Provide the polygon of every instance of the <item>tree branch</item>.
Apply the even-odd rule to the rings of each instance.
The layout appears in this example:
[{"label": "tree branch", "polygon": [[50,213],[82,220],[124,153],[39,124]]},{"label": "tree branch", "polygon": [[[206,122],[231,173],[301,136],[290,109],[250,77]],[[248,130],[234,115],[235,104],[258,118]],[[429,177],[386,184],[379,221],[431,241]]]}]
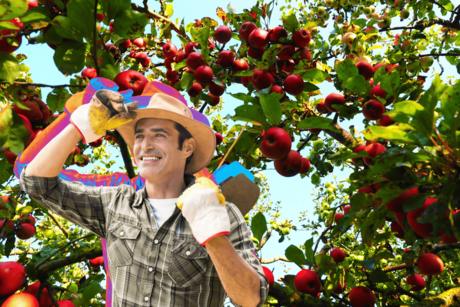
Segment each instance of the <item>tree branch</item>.
[{"label": "tree branch", "polygon": [[412,307],[429,307],[438,306],[449,307],[458,306],[458,302],[460,301],[460,287],[456,287],[458,288],[453,288],[435,297],[427,298],[422,301],[423,302],[417,303],[412,305]]},{"label": "tree branch", "polygon": [[48,212],[48,214],[51,218],[56,224],[63,233],[65,234],[66,238],[69,238],[69,233],[57,219],[56,216],[55,216],[50,212]]},{"label": "tree branch", "polygon": [[93,33],[93,38],[94,56],[93,54],[95,67],[97,74],[97,76],[100,76],[100,74],[97,57],[97,35],[96,30],[97,10],[98,0],[95,1],[94,14],[94,23],[95,27]]},{"label": "tree branch", "polygon": [[115,130],[114,132],[108,131],[107,134],[113,137],[117,140],[117,142],[119,145],[123,160],[126,168],[127,174],[130,179],[134,178],[136,175],[129,153],[128,147],[126,143],[119,133]]},{"label": "tree branch", "polygon": [[286,257],[282,256],[275,256],[277,257],[265,259],[263,258],[260,259],[260,262],[265,264],[270,263],[271,263],[282,260],[282,261],[289,262],[293,262],[289,260]]},{"label": "tree branch", "polygon": [[98,245],[94,250],[78,253],[71,256],[54,260],[47,263],[41,266],[40,269],[41,272],[51,272],[63,267],[86,260],[87,259],[92,259],[97,257],[102,256],[102,245]]},{"label": "tree branch", "polygon": [[394,27],[390,28],[385,28],[379,29],[379,32],[382,32],[394,30],[418,30],[422,31],[427,28],[431,27],[431,26],[436,24],[441,25],[447,28],[450,28],[460,30],[460,24],[452,22],[438,18],[434,18],[431,20],[427,21],[423,21],[423,20],[419,21],[413,26]]},{"label": "tree branch", "polygon": [[340,303],[336,303],[334,304],[325,300],[320,299],[304,293],[298,292],[288,287],[283,287],[278,283],[274,283],[273,288],[269,291],[269,295],[273,297],[278,300],[278,306],[287,306],[306,307],[310,307],[312,306],[319,307],[346,306]]},{"label": "tree branch", "polygon": [[422,54],[418,55],[419,57],[430,56],[460,56],[460,53],[453,54],[447,53],[436,53],[434,54]]},{"label": "tree branch", "polygon": [[[61,88],[64,87],[79,87],[83,88],[87,86],[85,85],[70,84],[68,85],[50,85],[38,83],[19,82],[15,82],[12,84],[22,86],[27,86],[32,85],[30,86],[45,87]],[[5,82],[0,82],[0,84],[9,84],[11,83]]]}]

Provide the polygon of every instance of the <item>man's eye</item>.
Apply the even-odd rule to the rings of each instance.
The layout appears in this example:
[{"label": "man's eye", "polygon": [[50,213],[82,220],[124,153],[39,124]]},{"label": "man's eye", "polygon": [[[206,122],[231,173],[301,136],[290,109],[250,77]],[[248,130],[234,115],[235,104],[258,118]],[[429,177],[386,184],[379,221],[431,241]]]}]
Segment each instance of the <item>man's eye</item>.
[{"label": "man's eye", "polygon": [[164,135],[162,134],[156,134],[156,137],[164,137]]},{"label": "man's eye", "polygon": [[142,135],[137,135],[135,138],[137,139],[138,138],[142,137]]}]

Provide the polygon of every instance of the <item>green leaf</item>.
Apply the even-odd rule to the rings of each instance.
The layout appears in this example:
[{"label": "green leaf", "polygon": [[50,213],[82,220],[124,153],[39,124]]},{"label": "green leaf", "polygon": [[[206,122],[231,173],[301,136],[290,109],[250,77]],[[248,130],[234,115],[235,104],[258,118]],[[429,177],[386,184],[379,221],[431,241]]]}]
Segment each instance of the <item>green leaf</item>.
[{"label": "green leaf", "polygon": [[360,151],[361,152],[355,153],[351,152],[341,153],[340,152],[334,153],[328,156],[327,157],[328,160],[345,160],[355,158],[368,157],[368,153],[364,150]]},{"label": "green leaf", "polygon": [[174,67],[175,72],[176,71],[179,71],[181,68],[186,67],[186,60],[185,60],[181,62],[176,64]]},{"label": "green leaf", "polygon": [[100,59],[102,59],[102,64],[99,66],[100,70],[100,77],[102,77],[110,80],[114,80],[114,79],[120,72],[120,67],[119,65],[115,65],[115,61],[113,55],[103,51],[100,56]]},{"label": "green leaf", "polygon": [[357,75],[348,79],[347,80],[344,85],[347,89],[354,93],[360,94],[362,91],[367,88],[364,86],[366,83],[364,76],[361,75]]},{"label": "green leaf", "polygon": [[403,129],[408,127],[401,124],[397,125],[399,126],[393,125],[387,127],[379,126],[369,126],[364,133],[365,138],[368,140],[372,140],[378,138],[380,138],[394,142],[399,142],[417,144],[423,146],[420,139],[415,133],[410,133],[413,131],[406,131]]},{"label": "green leaf", "polygon": [[377,283],[381,283],[385,282],[390,281],[390,279],[387,275],[382,269],[379,268],[373,271],[372,271],[369,277],[371,281]]},{"label": "green leaf", "polygon": [[[51,24],[55,25],[50,29],[54,29],[56,33],[66,38],[75,40],[82,41],[82,37],[78,30],[74,27],[71,21],[68,17],[60,16],[56,16],[51,23]],[[48,35],[49,30],[46,34],[45,39],[46,39]]]},{"label": "green leaf", "polygon": [[[460,83],[459,83],[446,89],[440,98],[441,102],[441,105],[439,109],[443,116],[442,127],[447,131],[453,131],[457,130],[460,125],[459,117],[460,107]],[[455,143],[454,141],[455,137],[449,132],[448,137],[451,144]]]},{"label": "green leaf", "polygon": [[89,285],[83,289],[82,298],[80,305],[81,306],[86,306],[98,293],[102,292],[102,289],[100,285],[91,284]]},{"label": "green leaf", "polygon": [[0,22],[0,29],[3,30],[3,29],[10,30],[19,30],[19,27],[15,25],[11,22],[7,21],[3,22]]},{"label": "green leaf", "polygon": [[304,245],[305,247],[305,255],[307,259],[310,263],[314,263],[314,254],[313,247],[314,243],[313,238],[311,238],[307,240]]},{"label": "green leaf", "polygon": [[67,75],[78,72],[82,70],[84,66],[85,56],[86,47],[84,43],[79,42],[75,41],[68,41],[70,42],[65,42],[59,45],[54,55],[54,60],[57,67],[63,74]]},{"label": "green leaf", "polygon": [[232,117],[232,120],[236,121],[238,120],[252,123],[256,125],[265,125],[265,124],[267,120],[265,116],[261,107],[256,105],[244,105],[237,107],[235,110],[235,116]]},{"label": "green leaf", "polygon": [[354,63],[350,60],[345,60],[341,62],[340,62],[337,67],[337,73],[340,80],[345,81],[355,76],[359,75],[359,73],[358,69]]},{"label": "green leaf", "polygon": [[259,212],[252,218],[251,223],[251,230],[254,237],[258,239],[260,243],[265,233],[268,229],[267,228],[267,223],[265,217],[262,213],[263,212]]},{"label": "green leaf", "polygon": [[284,28],[289,32],[293,33],[294,32],[300,29],[300,25],[295,14],[296,13],[293,13],[287,16],[283,13],[283,15],[282,19]]},{"label": "green leaf", "polygon": [[0,51],[0,80],[3,80],[7,82],[12,83],[17,79],[20,73],[20,70],[18,61],[13,55],[6,53]]},{"label": "green leaf", "polygon": [[103,9],[103,11],[107,13],[107,21],[109,21],[113,20],[119,11],[122,11],[130,9],[131,5],[131,1],[129,0],[98,0],[101,5]]},{"label": "green leaf", "polygon": [[67,89],[63,88],[55,88],[53,91],[48,94],[46,102],[51,112],[51,114],[55,113],[57,111],[60,113],[62,113],[64,109],[64,106],[66,102],[70,97],[71,96]]},{"label": "green leaf", "polygon": [[2,114],[1,123],[3,127],[9,127],[8,131],[6,135],[6,140],[3,145],[11,151],[17,155],[24,150],[24,143],[29,135],[27,130],[18,114],[9,107],[2,110]]},{"label": "green leaf", "polygon": [[282,113],[281,105],[278,98],[277,100],[275,96],[276,92],[271,94],[259,94],[260,96],[260,102],[264,113],[267,118],[268,122],[273,125],[278,125],[281,119]]},{"label": "green leaf", "polygon": [[304,82],[304,90],[302,91],[307,92],[313,92],[319,89],[320,88],[315,85],[309,82]]},{"label": "green leaf", "polygon": [[190,72],[185,72],[182,77],[181,84],[181,88],[184,88],[188,90],[192,85],[193,81],[194,80],[195,80],[194,74]]},{"label": "green leaf", "polygon": [[407,198],[403,205],[403,211],[406,212],[412,211],[422,207],[424,204],[426,200],[426,199],[425,195],[418,195],[416,196]]},{"label": "green leaf", "polygon": [[169,4],[168,2],[166,5],[166,14],[168,18],[172,17],[174,11],[173,6],[173,4],[171,3]]},{"label": "green leaf", "polygon": [[329,118],[317,116],[313,117],[309,117],[303,120],[297,124],[297,128],[300,129],[321,129],[328,130],[336,132],[340,132],[340,130],[331,125],[331,124],[333,120]]},{"label": "green leaf", "polygon": [[28,23],[36,22],[40,21],[49,22],[51,21],[49,17],[49,10],[44,7],[37,7],[33,8],[29,11],[23,16],[21,18],[21,22]]},{"label": "green leaf", "polygon": [[351,199],[351,207],[354,211],[358,211],[362,209],[363,208],[371,206],[372,204],[373,199],[372,196],[366,193],[356,193]]},{"label": "green leaf", "polygon": [[314,84],[318,84],[323,82],[329,75],[325,72],[320,70],[321,69],[314,68],[316,69],[308,70],[304,73],[301,76],[303,80],[308,81],[309,81]]},{"label": "green leaf", "polygon": [[0,0],[0,20],[10,20],[17,17],[21,17],[23,15],[27,12],[28,8],[27,0]]},{"label": "green leaf", "polygon": [[290,245],[285,251],[285,255],[287,259],[299,265],[304,265],[308,262],[307,261],[303,253],[299,248],[294,245]]},{"label": "green leaf", "polygon": [[72,24],[77,30],[80,36],[85,38],[88,41],[93,38],[94,30],[96,25],[94,13],[95,0],[70,0],[67,4],[68,17],[72,23]]},{"label": "green leaf", "polygon": [[374,258],[373,258],[366,260],[362,261],[356,260],[356,262],[357,262],[367,270],[369,271],[373,271],[375,266],[375,262]]},{"label": "green leaf", "polygon": [[113,26],[113,33],[118,35],[122,37],[131,39],[139,37],[143,37],[145,27],[149,20],[146,16],[146,14],[135,11],[131,9],[122,10],[117,13]]},{"label": "green leaf", "polygon": [[251,76],[255,73],[254,72],[249,70],[244,70],[246,71],[240,71],[233,74],[235,76]]},{"label": "green leaf", "polygon": [[239,100],[241,100],[245,102],[248,102],[255,103],[257,99],[254,97],[253,96],[241,93],[235,93],[237,94],[229,93],[231,96]]}]

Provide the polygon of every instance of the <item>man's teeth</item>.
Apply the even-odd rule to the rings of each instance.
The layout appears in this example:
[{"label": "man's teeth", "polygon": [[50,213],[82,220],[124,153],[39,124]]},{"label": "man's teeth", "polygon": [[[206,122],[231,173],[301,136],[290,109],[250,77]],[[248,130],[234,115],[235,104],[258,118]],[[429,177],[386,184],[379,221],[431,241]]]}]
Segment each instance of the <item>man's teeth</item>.
[{"label": "man's teeth", "polygon": [[142,160],[145,161],[154,160],[158,160],[162,158],[159,157],[143,157]]}]

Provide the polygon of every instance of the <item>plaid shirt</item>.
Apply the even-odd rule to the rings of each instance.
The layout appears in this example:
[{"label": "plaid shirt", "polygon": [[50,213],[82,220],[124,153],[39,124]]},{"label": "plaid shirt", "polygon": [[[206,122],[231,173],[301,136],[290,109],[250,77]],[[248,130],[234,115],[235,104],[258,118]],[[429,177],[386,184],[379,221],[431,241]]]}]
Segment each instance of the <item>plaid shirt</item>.
[{"label": "plaid shirt", "polygon": [[[151,306],[159,307],[174,306],[223,306],[227,295],[212,261],[205,247],[201,246],[193,236],[190,226],[177,207],[171,217],[158,229],[146,192],[145,187],[136,192],[133,187],[123,184],[116,187],[91,187],[79,182],[70,182],[58,177],[49,178],[25,175],[26,166],[22,171],[20,181],[21,188],[41,205],[64,218],[106,239],[110,274],[113,285],[113,306],[126,307]],[[245,220],[238,208],[233,203],[225,202],[231,225],[229,240],[239,255],[256,271],[260,278],[260,294],[261,300],[258,306],[262,306],[268,294],[268,283],[260,263],[253,253],[255,250]],[[188,187],[195,181],[193,176],[186,176],[185,181]]]}]

